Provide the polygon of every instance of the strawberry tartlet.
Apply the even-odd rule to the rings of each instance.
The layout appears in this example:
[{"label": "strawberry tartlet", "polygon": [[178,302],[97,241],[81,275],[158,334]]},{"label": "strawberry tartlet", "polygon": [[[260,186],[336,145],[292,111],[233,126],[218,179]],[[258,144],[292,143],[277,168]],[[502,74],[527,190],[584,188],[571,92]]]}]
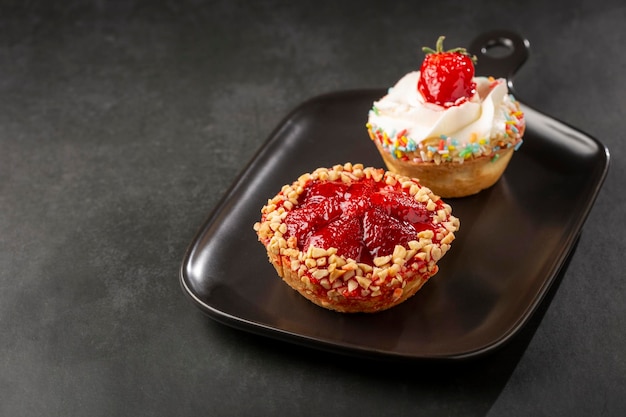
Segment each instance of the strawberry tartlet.
[{"label": "strawberry tartlet", "polygon": [[474,57],[469,56],[464,48],[443,51],[443,36],[438,39],[436,49],[424,48],[426,55],[419,71],[408,73],[395,84],[384,97],[374,103],[368,115],[367,130],[390,171],[418,179],[435,193],[443,197],[462,197],[475,194],[495,184],[504,172],[513,154],[521,145],[525,127],[525,120],[519,104],[509,92],[506,80],[474,76]]},{"label": "strawberry tartlet", "polygon": [[259,240],[266,248],[269,260],[285,282],[307,299],[324,308],[341,312],[373,312],[382,311],[401,303],[416,293],[438,270],[437,263],[448,251],[459,227],[459,220],[451,214],[451,207],[416,180],[380,169],[365,168],[360,164],[347,163],[329,168],[320,168],[302,175],[292,184],[286,186],[261,209],[261,220],[254,225]]}]

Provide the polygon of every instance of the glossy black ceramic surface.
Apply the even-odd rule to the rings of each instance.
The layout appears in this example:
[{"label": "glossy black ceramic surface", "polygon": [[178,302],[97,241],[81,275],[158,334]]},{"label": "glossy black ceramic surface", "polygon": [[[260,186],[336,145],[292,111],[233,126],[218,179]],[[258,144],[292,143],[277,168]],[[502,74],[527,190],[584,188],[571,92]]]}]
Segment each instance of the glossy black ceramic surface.
[{"label": "glossy black ceramic surface", "polygon": [[376,314],[340,314],[317,307],[299,295],[282,282],[267,259],[265,249],[257,240],[253,225],[260,217],[260,208],[286,184],[318,167],[350,162],[379,167],[385,166],[365,130],[366,116],[373,101],[384,94],[384,90],[363,90],[328,94],[308,101],[291,113],[275,131],[246,168],[200,230],[187,252],[181,270],[181,285],[197,306],[213,318],[228,325],[284,340],[347,353],[429,359],[434,358],[455,359],[472,357],[489,352],[513,336],[530,317],[548,290],[575,243],[606,174],[609,152],[597,140],[524,105],[527,127],[524,144],[514,156],[503,177],[491,188],[471,197],[447,200],[453,207],[453,213],[461,219],[461,228],[451,250],[439,263],[440,271],[417,295],[398,307]]}]

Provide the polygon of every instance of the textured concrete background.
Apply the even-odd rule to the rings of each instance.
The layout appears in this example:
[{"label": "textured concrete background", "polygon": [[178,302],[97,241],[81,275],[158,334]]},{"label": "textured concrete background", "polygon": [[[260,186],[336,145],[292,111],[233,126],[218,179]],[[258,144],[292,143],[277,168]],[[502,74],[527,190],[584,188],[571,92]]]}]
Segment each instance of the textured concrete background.
[{"label": "textured concrete background", "polygon": [[[626,414],[626,328],[624,158],[622,120],[626,111],[626,8],[621,1],[497,2],[291,1],[96,1],[0,1],[0,416],[112,416],[283,415],[614,416]],[[588,219],[576,253],[544,315],[508,347],[489,359],[454,367],[418,364],[401,365],[355,360],[288,345],[227,328],[208,319],[183,296],[177,277],[182,257],[195,232],[241,169],[283,117],[304,100],[329,91],[389,86],[421,62],[420,46],[433,44],[439,34],[447,35],[446,45],[465,45],[481,32],[501,28],[515,30],[531,40],[531,57],[514,79],[519,99],[600,139],[612,152],[612,164],[604,187]]]}]

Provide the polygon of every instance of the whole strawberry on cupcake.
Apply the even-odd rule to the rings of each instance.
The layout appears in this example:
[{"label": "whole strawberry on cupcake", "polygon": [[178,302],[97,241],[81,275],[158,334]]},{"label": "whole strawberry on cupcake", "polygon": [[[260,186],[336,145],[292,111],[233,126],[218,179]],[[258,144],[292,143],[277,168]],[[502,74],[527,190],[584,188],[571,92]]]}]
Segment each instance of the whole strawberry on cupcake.
[{"label": "whole strawberry on cupcake", "polygon": [[463,48],[444,50],[443,44],[445,37],[441,36],[437,41],[435,49],[424,47],[425,56],[419,71],[410,72],[403,77],[379,100],[374,103],[368,115],[367,129],[389,170],[395,173],[416,178],[440,197],[462,197],[475,194],[495,184],[503,174],[513,154],[521,145],[525,127],[525,120],[518,101],[509,93],[506,78],[476,77],[474,66],[476,59]]}]

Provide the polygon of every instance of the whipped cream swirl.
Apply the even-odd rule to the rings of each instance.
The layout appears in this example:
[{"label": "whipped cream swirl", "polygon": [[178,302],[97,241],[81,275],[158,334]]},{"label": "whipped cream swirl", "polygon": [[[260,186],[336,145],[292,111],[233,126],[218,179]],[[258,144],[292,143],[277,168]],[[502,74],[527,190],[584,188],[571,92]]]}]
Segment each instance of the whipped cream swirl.
[{"label": "whipped cream swirl", "polygon": [[370,111],[367,125],[371,138],[379,142],[383,149],[391,153],[393,157],[418,162],[432,162],[439,163],[448,161],[461,162],[469,158],[494,154],[500,149],[514,146],[519,148],[524,127],[524,119],[518,103],[508,92],[506,80],[475,76],[476,92],[472,97],[447,108],[425,101],[417,88],[420,72],[416,71],[407,74],[382,98],[374,103]]}]

